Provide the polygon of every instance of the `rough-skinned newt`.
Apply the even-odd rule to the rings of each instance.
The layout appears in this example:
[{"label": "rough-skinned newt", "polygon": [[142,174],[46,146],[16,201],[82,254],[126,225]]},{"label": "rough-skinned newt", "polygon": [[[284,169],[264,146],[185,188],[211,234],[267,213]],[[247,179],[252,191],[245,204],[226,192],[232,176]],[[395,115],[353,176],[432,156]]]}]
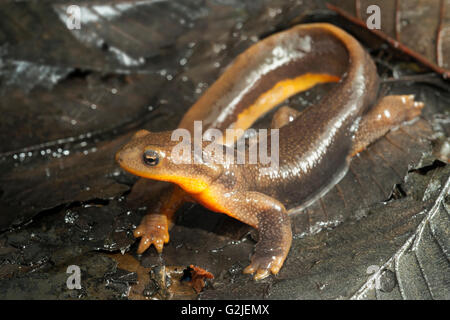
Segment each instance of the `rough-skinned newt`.
[{"label": "rough-skinned newt", "polygon": [[279,166],[273,169],[262,163],[227,164],[211,161],[181,164],[175,162],[171,150],[180,142],[171,140],[172,131],[156,133],[141,129],[115,156],[122,168],[143,178],[170,182],[175,185],[163,198],[162,206],[146,215],[134,234],[142,238],[138,250],[140,254],[153,244],[160,253],[169,238],[168,230],[172,224],[173,214],[184,201],[195,201],[214,211],[224,213],[258,229],[259,237],[251,263],[243,272],[254,274],[254,279],[262,279],[271,273],[277,274],[282,266],[291,246],[292,237],[289,213],[299,207],[305,207],[323,195],[345,175],[351,158],[394,127],[419,116],[424,105],[408,95],[379,97],[379,79],[375,65],[370,56],[353,37],[341,29],[329,24],[317,23],[296,26],[286,31],[275,34],[258,42],[239,55],[220,77],[186,113],[178,127],[193,133],[195,120],[203,120],[203,129],[216,128],[223,131],[228,128],[247,129],[261,116],[277,106],[289,97],[320,83],[337,82],[318,103],[299,112],[288,107],[281,107],[273,116],[272,127],[278,129]]}]

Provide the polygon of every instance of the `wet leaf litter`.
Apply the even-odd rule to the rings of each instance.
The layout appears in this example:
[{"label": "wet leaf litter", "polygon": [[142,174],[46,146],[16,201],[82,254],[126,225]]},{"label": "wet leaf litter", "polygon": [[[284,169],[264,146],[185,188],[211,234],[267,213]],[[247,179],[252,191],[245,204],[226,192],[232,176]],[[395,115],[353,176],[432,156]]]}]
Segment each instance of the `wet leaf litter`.
[{"label": "wet leaf litter", "polygon": [[[326,7],[319,2],[301,4],[289,1],[230,3],[186,1],[174,1],[115,6],[113,15],[87,4],[90,19],[83,22],[83,32],[66,30],[63,22],[64,4],[5,3],[9,13],[1,34],[6,44],[1,47],[2,76],[0,154],[0,297],[5,298],[112,299],[243,298],[329,299],[344,298],[438,298],[448,296],[449,288],[444,285],[448,271],[448,168],[445,157],[445,147],[449,131],[447,83],[442,81],[439,86],[418,81],[386,83],[390,93],[414,94],[426,104],[423,117],[413,125],[392,131],[353,161],[351,169],[342,182],[303,213],[293,217],[294,244],[284,268],[277,276],[257,283],[241,273],[254,246],[253,234],[247,227],[223,215],[212,213],[197,205],[188,205],[181,209],[169,243],[160,257],[153,250],[141,256],[136,255],[136,243],[131,233],[145,212],[145,203],[130,205],[126,196],[137,178],[120,171],[112,156],[134,131],[141,128],[157,131],[175,127],[184,112],[217,77],[234,57],[257,40],[292,24],[313,20],[317,11]],[[181,280],[190,264],[215,275],[199,293]],[[323,86],[288,100],[288,105],[301,109],[323,96],[328,87]],[[68,290],[65,285],[67,265],[80,265],[83,276],[82,290]],[[389,61],[381,54],[380,72],[386,78],[403,71],[396,60]],[[38,37],[30,38],[29,29],[37,29]],[[375,273],[367,273],[369,266],[379,266]],[[17,24],[20,14],[31,17]],[[372,55],[390,51],[371,50]],[[264,127],[266,118],[257,124]],[[34,44],[35,51],[25,49]]]}]

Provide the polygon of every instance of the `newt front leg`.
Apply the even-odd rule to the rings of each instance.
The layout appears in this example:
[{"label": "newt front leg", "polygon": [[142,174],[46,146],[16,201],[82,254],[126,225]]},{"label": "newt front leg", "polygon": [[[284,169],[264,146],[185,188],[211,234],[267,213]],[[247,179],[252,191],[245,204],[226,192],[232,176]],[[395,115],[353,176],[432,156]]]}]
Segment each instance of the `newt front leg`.
[{"label": "newt front leg", "polygon": [[277,274],[281,268],[288,254],[292,241],[292,233],[290,219],[283,204],[273,198],[262,193],[250,191],[239,191],[232,194],[227,194],[222,190],[220,178],[217,185],[211,187],[206,191],[196,197],[197,201],[209,208],[216,211],[222,212],[251,226],[257,229],[259,238],[249,266],[244,269],[244,273],[254,274],[254,280],[262,280],[271,274]]},{"label": "newt front leg", "polygon": [[174,214],[181,206],[185,201],[185,192],[179,187],[174,185],[173,190],[167,192],[163,197],[160,207],[150,211],[145,215],[140,224],[134,231],[134,236],[137,238],[141,238],[137,252],[139,254],[141,254],[149,248],[153,244],[158,252],[161,253],[163,249],[164,244],[169,242],[169,231],[174,223]]},{"label": "newt front leg", "polygon": [[262,211],[258,215],[258,228],[259,239],[256,245],[254,254],[251,259],[251,264],[245,268],[243,272],[249,274],[255,274],[253,279],[258,280],[266,278],[270,273],[277,274],[281,268],[286,258],[290,248],[292,240],[292,232],[289,218],[284,207],[280,208],[276,205],[271,209]]}]

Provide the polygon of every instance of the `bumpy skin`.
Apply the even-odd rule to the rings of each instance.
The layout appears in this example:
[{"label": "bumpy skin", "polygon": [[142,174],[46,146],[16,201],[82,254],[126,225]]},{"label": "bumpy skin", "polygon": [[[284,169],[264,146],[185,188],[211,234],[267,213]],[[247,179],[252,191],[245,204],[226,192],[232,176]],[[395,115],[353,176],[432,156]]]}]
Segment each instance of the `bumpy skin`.
[{"label": "bumpy skin", "polygon": [[[377,100],[379,82],[374,63],[355,39],[341,29],[328,24],[311,24],[298,26],[262,40],[241,54],[226,71],[185,115],[179,126],[193,134],[194,120],[203,120],[203,130],[235,128],[247,129],[257,118],[289,97],[318,83],[339,81],[320,102],[300,113],[287,107],[281,108],[275,115],[272,126],[279,129],[279,167],[260,164],[222,164],[213,153],[203,154],[204,158],[200,163],[177,164],[172,151],[179,141],[172,141],[171,132],[153,133],[141,130],[116,154],[116,159],[125,170],[144,178],[172,182],[180,187],[177,192],[170,191],[159,211],[149,213],[134,234],[142,238],[139,253],[152,244],[161,252],[163,243],[168,241],[168,228],[173,213],[184,200],[194,200],[214,211],[225,213],[258,229],[259,237],[251,263],[243,272],[255,274],[255,280],[278,273],[289,251],[292,239],[290,221],[288,211],[298,206],[306,206],[325,193],[343,177],[351,157],[365,148],[393,127],[420,114],[423,104],[417,103],[409,96],[391,96]],[[143,153],[150,149],[158,155],[159,163],[150,167],[143,159]],[[267,150],[271,150],[271,140],[269,136]],[[223,150],[232,146],[219,145]],[[204,142],[204,148],[211,143]]]}]

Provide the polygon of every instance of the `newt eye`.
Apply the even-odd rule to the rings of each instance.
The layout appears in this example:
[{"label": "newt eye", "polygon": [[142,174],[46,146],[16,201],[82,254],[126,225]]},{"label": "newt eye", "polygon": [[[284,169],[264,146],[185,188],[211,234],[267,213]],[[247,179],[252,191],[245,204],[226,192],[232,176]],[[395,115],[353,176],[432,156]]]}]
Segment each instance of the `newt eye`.
[{"label": "newt eye", "polygon": [[144,163],[150,166],[156,166],[159,162],[159,157],[158,153],[152,150],[147,150],[144,152],[143,159]]}]

